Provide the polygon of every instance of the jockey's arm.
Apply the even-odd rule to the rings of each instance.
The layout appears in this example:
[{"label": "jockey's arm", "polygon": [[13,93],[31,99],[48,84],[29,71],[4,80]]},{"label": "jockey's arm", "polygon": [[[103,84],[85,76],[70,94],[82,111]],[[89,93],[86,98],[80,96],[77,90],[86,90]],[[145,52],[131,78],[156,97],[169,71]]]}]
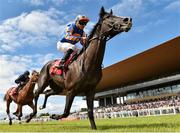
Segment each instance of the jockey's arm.
[{"label": "jockey's arm", "polygon": [[86,45],[87,35],[84,31],[83,33],[83,37],[82,35],[80,42],[84,47]]},{"label": "jockey's arm", "polygon": [[73,35],[73,28],[72,24],[69,28],[67,25],[66,29],[66,33],[65,38],[69,40],[74,40],[79,39],[80,41],[81,37],[77,36],[73,36],[72,33]]},{"label": "jockey's arm", "polygon": [[17,78],[15,81],[16,84],[19,84],[20,82]]}]

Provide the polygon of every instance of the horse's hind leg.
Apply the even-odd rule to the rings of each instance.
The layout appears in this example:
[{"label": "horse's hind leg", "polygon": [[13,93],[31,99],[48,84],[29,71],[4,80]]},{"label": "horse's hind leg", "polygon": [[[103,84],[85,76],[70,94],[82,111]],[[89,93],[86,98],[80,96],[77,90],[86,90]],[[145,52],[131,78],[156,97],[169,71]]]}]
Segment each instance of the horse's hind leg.
[{"label": "horse's hind leg", "polygon": [[47,100],[49,96],[58,94],[60,91],[56,91],[52,89],[50,90],[48,90],[44,92],[45,96],[44,102],[42,106],[39,107],[40,110],[45,109],[43,108],[47,108],[46,107]]},{"label": "horse's hind leg", "polygon": [[8,116],[9,120],[9,125],[12,125],[12,119],[10,115],[10,103],[12,102],[11,98],[7,95],[6,96],[6,112]]}]

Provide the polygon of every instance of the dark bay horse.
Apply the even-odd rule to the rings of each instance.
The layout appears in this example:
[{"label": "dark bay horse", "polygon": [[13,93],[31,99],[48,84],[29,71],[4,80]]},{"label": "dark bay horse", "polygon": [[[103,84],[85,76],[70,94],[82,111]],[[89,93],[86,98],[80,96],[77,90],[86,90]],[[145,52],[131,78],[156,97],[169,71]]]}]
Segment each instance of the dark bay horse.
[{"label": "dark bay horse", "polygon": [[35,85],[35,84],[38,80],[39,73],[35,71],[33,71],[30,79],[26,85],[24,86],[22,90],[20,90],[17,96],[13,96],[10,94],[11,88],[8,90],[4,97],[4,101],[6,101],[6,105],[7,107],[6,111],[9,119],[9,125],[12,125],[12,119],[10,115],[10,103],[13,101],[18,105],[15,114],[18,118],[20,120],[21,120],[22,114],[22,107],[25,105],[29,105],[34,111],[35,107],[33,103],[34,95],[34,91],[33,93]]},{"label": "dark bay horse", "polygon": [[[80,95],[84,95],[86,96],[88,111],[88,115],[92,129],[96,129],[93,113],[93,102],[95,93],[95,89],[97,85],[101,79],[102,75],[102,67],[101,67],[104,55],[105,50],[106,42],[113,37],[121,32],[125,32],[129,31],[132,25],[132,19],[128,17],[119,17],[112,14],[112,9],[110,13],[105,12],[104,8],[102,6],[100,13],[99,21],[97,23],[94,27],[89,36],[87,42],[88,46],[80,56],[73,63],[69,65],[68,69],[70,69],[66,72],[65,79],[58,75],[50,75],[49,69],[54,61],[50,61],[46,64],[44,66],[41,70],[40,75],[38,81],[38,88],[35,92],[35,105],[36,109],[34,113],[32,113],[27,121],[28,123],[32,117],[36,115],[37,111],[37,104],[38,98],[40,94],[45,93],[45,100],[43,106],[40,108],[45,108],[47,99],[50,95],[61,94],[66,94],[66,102],[64,112],[62,115],[57,116],[53,116],[53,118],[58,119],[64,118],[69,115],[71,106],[75,96]],[[45,88],[49,85],[50,86],[50,90],[44,92]]]}]

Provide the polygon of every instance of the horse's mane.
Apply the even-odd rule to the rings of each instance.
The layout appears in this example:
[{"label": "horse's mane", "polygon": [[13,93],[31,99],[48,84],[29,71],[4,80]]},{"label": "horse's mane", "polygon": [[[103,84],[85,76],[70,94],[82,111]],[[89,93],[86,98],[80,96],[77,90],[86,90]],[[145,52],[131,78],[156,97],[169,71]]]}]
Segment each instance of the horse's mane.
[{"label": "horse's mane", "polygon": [[93,28],[90,33],[87,40],[87,44],[89,45],[89,42],[91,41],[89,41],[93,36],[95,32],[96,31],[98,26],[100,25],[101,21],[101,20],[100,18]]}]

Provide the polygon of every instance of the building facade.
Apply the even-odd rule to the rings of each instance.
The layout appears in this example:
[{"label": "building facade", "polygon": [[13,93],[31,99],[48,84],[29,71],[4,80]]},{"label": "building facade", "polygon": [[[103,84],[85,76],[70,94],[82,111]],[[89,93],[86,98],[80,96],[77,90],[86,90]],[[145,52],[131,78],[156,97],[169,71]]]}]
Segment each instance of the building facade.
[{"label": "building facade", "polygon": [[156,47],[150,49],[134,56],[113,65],[103,69],[103,75],[102,79],[98,85],[96,89],[97,92],[94,99],[99,101],[99,106],[104,106],[116,104],[122,104],[132,102],[140,102],[145,100],[158,99],[165,97],[179,96],[180,92],[180,36],[173,39],[156,46]]}]

